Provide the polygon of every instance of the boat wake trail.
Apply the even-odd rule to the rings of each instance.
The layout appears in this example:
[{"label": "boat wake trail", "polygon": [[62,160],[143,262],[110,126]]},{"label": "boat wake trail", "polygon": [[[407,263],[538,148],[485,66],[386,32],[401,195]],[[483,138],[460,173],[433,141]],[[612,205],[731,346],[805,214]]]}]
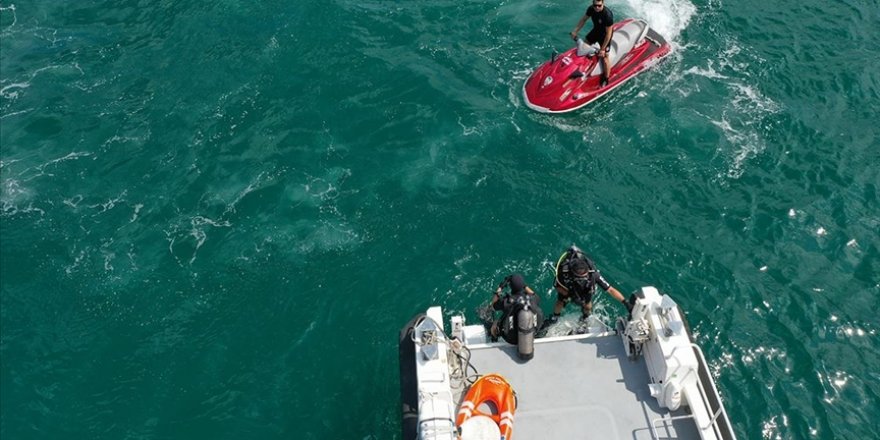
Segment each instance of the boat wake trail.
[{"label": "boat wake trail", "polygon": [[658,0],[625,0],[623,15],[617,18],[617,13],[614,19],[618,20],[626,16],[645,19],[649,22],[652,28],[674,45],[678,37],[687,26],[696,12],[696,8],[694,4],[688,1],[674,2],[669,2]]},{"label": "boat wake trail", "polygon": [[[679,82],[680,93],[706,105],[694,105],[694,111],[717,128],[722,139],[718,144],[718,156],[725,158],[724,171],[719,172],[718,177],[736,179],[743,175],[748,160],[761,154],[765,149],[769,132],[783,108],[762,90],[757,79],[767,69],[765,60],[755,56],[752,51],[742,45],[734,36],[725,35],[715,45],[726,48],[716,53],[715,59],[709,58],[684,70],[681,76],[687,80]],[[723,97],[721,105],[706,96],[710,94],[715,97]],[[706,49],[694,49],[699,52]]]}]

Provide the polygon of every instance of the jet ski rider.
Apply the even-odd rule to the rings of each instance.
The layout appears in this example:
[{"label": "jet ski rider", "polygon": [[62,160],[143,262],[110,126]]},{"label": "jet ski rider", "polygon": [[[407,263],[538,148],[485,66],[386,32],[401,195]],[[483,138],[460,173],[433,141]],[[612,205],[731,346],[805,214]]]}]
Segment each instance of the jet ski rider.
[{"label": "jet ski rider", "polygon": [[[507,343],[518,344],[518,335],[516,319],[518,312],[525,307],[530,308],[536,315],[535,331],[543,325],[543,313],[539,305],[540,299],[531,288],[527,286],[521,274],[514,273],[504,279],[493,294],[490,305],[494,311],[502,311],[502,316],[491,324],[490,335],[494,342],[500,334]],[[510,293],[501,297],[504,287],[510,287]]]},{"label": "jet ski rider", "polygon": [[592,18],[593,28],[586,36],[586,42],[591,45],[598,42],[600,46],[597,56],[602,59],[604,67],[601,80],[600,87],[605,87],[608,82],[611,68],[608,53],[613,32],[612,25],[614,24],[612,11],[604,5],[604,0],[593,0],[592,5],[588,7],[585,13],[579,21],[577,25],[570,34],[571,38],[576,41],[578,37],[578,33],[585,24],[588,18]]},{"label": "jet ski rider", "polygon": [[576,246],[572,245],[569,249],[564,252],[558,261],[556,267],[556,275],[554,286],[558,293],[552,316],[545,322],[546,326],[556,322],[565,306],[572,301],[581,306],[582,312],[581,322],[585,323],[592,311],[592,299],[597,285],[625,306],[631,312],[632,306],[619,291],[608,283],[595,267],[592,261]]}]

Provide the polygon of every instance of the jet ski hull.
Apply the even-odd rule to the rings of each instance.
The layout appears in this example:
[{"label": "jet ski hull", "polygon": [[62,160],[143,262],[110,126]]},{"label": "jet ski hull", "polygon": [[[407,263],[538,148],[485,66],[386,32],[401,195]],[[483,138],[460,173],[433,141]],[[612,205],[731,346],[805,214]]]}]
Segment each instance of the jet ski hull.
[{"label": "jet ski hull", "polygon": [[670,53],[671,48],[667,41],[642,20],[628,19],[615,24],[611,52],[612,67],[609,82],[604,87],[600,87],[602,66],[601,59],[595,56],[579,55],[577,47],[557,56],[542,65],[531,74],[523,86],[523,93],[525,102],[529,108],[542,113],[564,113],[577,110],[592,102],[618,87],[645,70]]}]

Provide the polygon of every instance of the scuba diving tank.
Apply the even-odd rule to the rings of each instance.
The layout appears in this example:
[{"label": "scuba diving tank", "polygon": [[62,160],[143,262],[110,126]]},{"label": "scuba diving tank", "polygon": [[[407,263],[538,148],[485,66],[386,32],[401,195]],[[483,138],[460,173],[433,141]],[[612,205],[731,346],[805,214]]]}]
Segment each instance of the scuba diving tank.
[{"label": "scuba diving tank", "polygon": [[534,357],[534,340],[537,327],[537,315],[528,307],[523,307],[517,314],[517,349],[520,359],[528,360]]}]

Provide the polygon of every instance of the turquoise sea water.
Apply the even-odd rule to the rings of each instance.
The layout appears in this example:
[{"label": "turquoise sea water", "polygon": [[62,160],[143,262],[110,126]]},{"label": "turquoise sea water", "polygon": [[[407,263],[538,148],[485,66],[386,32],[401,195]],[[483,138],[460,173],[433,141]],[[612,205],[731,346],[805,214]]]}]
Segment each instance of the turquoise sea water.
[{"label": "turquoise sea water", "polygon": [[[7,439],[400,439],[396,332],[411,316],[437,303],[471,318],[503,275],[519,270],[552,307],[551,277],[544,266],[574,241],[589,252],[607,278],[624,293],[655,284],[680,302],[707,356],[740,439],[875,439],[880,431],[880,204],[880,7],[876,1],[807,2],[608,0],[617,17],[644,17],[675,46],[673,56],[581,112],[560,116],[539,115],[524,108],[520,89],[530,70],[571,43],[565,38],[587,3],[571,1],[353,1],[175,2],[2,0],[0,12],[0,438]],[[623,309],[603,295],[596,309],[609,319]]]}]

